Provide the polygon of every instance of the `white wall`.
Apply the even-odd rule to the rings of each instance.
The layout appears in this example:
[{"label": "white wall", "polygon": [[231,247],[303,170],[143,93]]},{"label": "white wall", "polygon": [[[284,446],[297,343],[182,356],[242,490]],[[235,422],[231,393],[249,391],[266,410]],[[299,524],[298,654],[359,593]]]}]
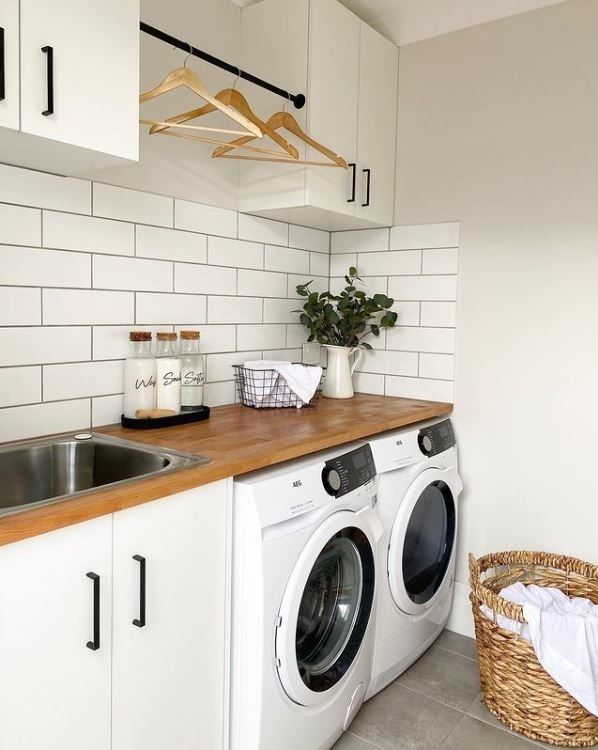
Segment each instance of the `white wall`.
[{"label": "white wall", "polygon": [[[598,3],[594,0],[573,1],[402,48],[400,67],[396,224],[461,221],[455,415],[465,487],[457,580],[467,582],[466,553],[523,548],[566,553],[597,562],[598,493],[593,472],[597,457],[596,428],[598,413],[598,47]],[[464,585],[451,627],[469,629]]]},{"label": "white wall", "polygon": [[[111,168],[86,175],[99,181],[233,209],[237,209],[238,166],[235,162],[211,159],[211,153],[215,147],[159,135],[147,136],[147,127],[143,125],[140,136],[140,164]],[[177,0],[171,3],[160,0],[141,0],[141,17],[144,21],[231,63],[240,65],[240,8],[228,0]],[[141,34],[140,91],[146,91],[161,82],[168,72],[182,65],[186,57],[185,53],[145,34]],[[159,98],[154,102],[142,105],[142,115],[161,119],[201,105],[202,101],[192,94],[176,92]],[[199,75],[209,90],[216,92],[232,84],[236,77],[195,58],[189,58],[188,65]],[[225,127],[231,127],[231,121],[214,114],[206,117],[204,124],[219,122]],[[249,99],[254,86],[241,82],[237,88],[247,93]],[[217,138],[227,138],[216,134]]]}]

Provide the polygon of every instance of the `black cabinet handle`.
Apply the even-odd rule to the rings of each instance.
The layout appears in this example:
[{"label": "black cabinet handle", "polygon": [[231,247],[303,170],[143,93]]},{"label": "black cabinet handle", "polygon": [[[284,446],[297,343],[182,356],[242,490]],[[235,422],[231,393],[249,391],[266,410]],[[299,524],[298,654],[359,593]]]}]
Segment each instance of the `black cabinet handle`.
[{"label": "black cabinet handle", "polygon": [[5,60],[5,29],[2,27],[0,27],[0,101],[5,100],[6,90],[6,83]]},{"label": "black cabinet handle", "polygon": [[133,619],[132,624],[140,628],[144,627],[146,624],[146,558],[140,555],[134,555],[132,559],[140,563],[139,571],[140,575],[140,590],[139,613],[139,618]]},{"label": "black cabinet handle", "polygon": [[87,642],[86,647],[94,651],[98,650],[100,647],[100,577],[97,573],[89,572],[85,576],[93,581],[93,640]]},{"label": "black cabinet handle", "polygon": [[42,112],[42,116],[49,116],[54,114],[54,75],[53,52],[53,47],[49,46],[45,46],[40,49],[46,55],[47,73],[47,109]]},{"label": "black cabinet handle", "polygon": [[349,163],[348,167],[352,169],[351,193],[351,197],[346,201],[350,203],[355,202],[356,194],[356,163]]},{"label": "black cabinet handle", "polygon": [[367,168],[362,170],[364,174],[366,174],[367,179],[366,186],[366,202],[362,203],[362,207],[368,207],[370,204],[371,177],[371,169]]}]

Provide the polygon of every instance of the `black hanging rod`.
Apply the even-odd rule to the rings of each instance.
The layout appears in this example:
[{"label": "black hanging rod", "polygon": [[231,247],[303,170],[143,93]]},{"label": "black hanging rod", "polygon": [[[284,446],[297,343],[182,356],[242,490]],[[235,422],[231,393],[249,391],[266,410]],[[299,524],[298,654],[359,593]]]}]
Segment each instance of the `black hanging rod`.
[{"label": "black hanging rod", "polygon": [[218,58],[160,30],[141,21],[140,26],[140,30],[145,33],[171,45],[222,69],[234,74],[287,100],[293,102],[295,108],[300,109],[305,105],[306,100],[303,94],[292,94],[245,71],[241,70],[234,66]]}]

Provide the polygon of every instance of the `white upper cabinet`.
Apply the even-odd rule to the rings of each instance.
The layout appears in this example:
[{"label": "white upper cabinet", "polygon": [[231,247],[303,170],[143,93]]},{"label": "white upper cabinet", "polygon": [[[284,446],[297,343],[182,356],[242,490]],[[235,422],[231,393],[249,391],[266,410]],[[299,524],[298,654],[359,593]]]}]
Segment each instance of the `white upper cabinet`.
[{"label": "white upper cabinet", "polygon": [[0,4],[0,126],[15,130],[19,129],[19,0],[3,0]]},{"label": "white upper cabinet", "polygon": [[0,547],[0,749],[12,750],[110,750],[111,720],[111,608],[112,570],[111,547],[112,516],[103,517]]},{"label": "white upper cabinet", "polygon": [[[239,207],[241,211],[331,230],[393,224],[398,59],[398,49],[335,0],[264,0],[242,11],[243,67],[293,93],[305,93],[308,102],[302,111],[286,106],[310,136],[344,158],[350,165],[348,170],[326,166],[270,164],[242,161]],[[248,87],[248,98],[264,119],[284,105],[278,96]],[[312,148],[300,148],[300,159],[321,161],[326,159]]]},{"label": "white upper cabinet", "polygon": [[[0,125],[21,129],[18,134],[0,130],[0,160],[25,166],[77,174],[88,168],[108,166],[122,160],[138,160],[139,28],[139,0],[51,0],[8,0],[8,15],[3,0],[0,12],[0,27],[6,14],[6,59],[8,79],[14,97],[15,83],[20,77],[20,125],[18,97],[10,100],[11,121],[6,121],[0,103]],[[20,30],[16,25],[20,6]]]}]

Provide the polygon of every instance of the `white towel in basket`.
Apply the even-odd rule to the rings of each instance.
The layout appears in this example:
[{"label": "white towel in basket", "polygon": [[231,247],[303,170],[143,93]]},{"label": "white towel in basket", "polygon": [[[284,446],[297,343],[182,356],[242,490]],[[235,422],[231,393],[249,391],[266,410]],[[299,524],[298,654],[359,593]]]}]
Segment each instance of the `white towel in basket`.
[{"label": "white towel in basket", "polygon": [[[510,602],[523,606],[523,614],[528,624],[522,624],[500,615],[496,619],[500,627],[519,634],[525,639],[531,641],[539,662],[550,676],[591,713],[598,716],[598,606],[585,598],[567,596],[556,588],[527,585],[518,582],[501,590],[500,596]],[[484,604],[480,609],[487,618],[494,620],[494,612]]]},{"label": "white towel in basket", "polygon": [[[297,408],[300,408],[312,399],[317,389],[321,379],[322,373],[322,367],[308,367],[301,364],[292,364],[288,361],[255,360],[243,363],[245,368],[259,370],[270,369],[276,371],[285,381],[290,389],[297,397]],[[288,405],[288,397],[278,394],[275,389],[276,381],[274,380],[268,385],[264,384],[255,395],[256,400],[260,402],[265,406],[271,406]],[[276,391],[272,396],[272,390]]]}]

